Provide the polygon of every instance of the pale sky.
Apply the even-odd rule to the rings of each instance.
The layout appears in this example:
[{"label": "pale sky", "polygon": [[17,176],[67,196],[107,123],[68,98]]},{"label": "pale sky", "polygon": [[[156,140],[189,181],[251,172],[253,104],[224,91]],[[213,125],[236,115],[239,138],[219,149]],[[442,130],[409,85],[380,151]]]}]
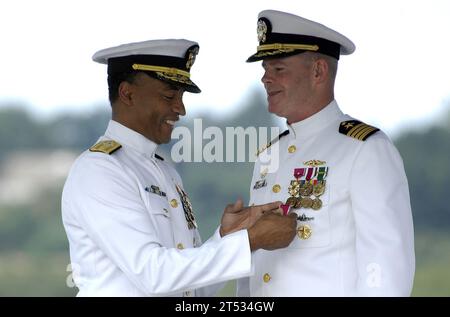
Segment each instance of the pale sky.
[{"label": "pale sky", "polygon": [[[450,0],[384,0],[368,1],[346,0],[295,0],[190,1],[182,0],[160,1],[145,0],[102,1],[90,0],[67,1],[47,0],[3,0],[0,6],[1,53],[0,64],[0,105],[15,101],[27,104],[36,114],[47,115],[66,110],[89,111],[96,104],[107,104],[106,66],[92,62],[91,57],[97,50],[125,43],[160,38],[184,38],[200,42],[200,52],[191,73],[192,78],[202,90],[202,94],[184,94],[188,112],[195,113],[201,110],[207,110],[218,115],[238,108],[242,99],[255,87],[262,87],[259,81],[263,73],[260,63],[245,64],[246,58],[255,52],[257,44],[256,28],[257,16],[261,10],[268,9],[287,11],[324,24],[349,37],[357,46],[354,54],[340,58],[335,97],[344,112],[393,133],[398,127],[428,121],[440,115],[444,104],[450,103]],[[261,111],[265,111],[267,105],[261,105]]]}]

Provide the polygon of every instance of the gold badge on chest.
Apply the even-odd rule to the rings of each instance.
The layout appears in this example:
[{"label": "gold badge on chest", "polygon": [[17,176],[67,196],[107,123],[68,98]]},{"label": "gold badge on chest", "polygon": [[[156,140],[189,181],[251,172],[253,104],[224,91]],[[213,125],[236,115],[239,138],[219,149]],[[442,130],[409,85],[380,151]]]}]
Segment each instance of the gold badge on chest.
[{"label": "gold badge on chest", "polygon": [[180,196],[180,198],[183,208],[185,216],[188,226],[189,229],[193,229],[197,228],[197,226],[194,215],[192,205],[187,195],[183,189],[178,185],[176,185],[176,187],[177,191]]}]

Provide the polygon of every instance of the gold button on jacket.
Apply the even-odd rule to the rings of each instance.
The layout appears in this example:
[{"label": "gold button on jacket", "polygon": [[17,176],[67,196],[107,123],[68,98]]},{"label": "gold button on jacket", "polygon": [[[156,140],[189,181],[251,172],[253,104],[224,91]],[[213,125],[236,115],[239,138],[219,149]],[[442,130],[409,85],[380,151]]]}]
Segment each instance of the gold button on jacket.
[{"label": "gold button on jacket", "polygon": [[288,152],[290,153],[294,153],[296,150],[296,146],[294,145],[292,145],[288,147]]},{"label": "gold button on jacket", "polygon": [[281,189],[281,186],[279,184],[275,184],[272,188],[272,191],[275,193],[279,193]]},{"label": "gold button on jacket", "polygon": [[176,199],[172,199],[170,202],[170,204],[173,208],[177,208],[178,206],[178,201]]}]

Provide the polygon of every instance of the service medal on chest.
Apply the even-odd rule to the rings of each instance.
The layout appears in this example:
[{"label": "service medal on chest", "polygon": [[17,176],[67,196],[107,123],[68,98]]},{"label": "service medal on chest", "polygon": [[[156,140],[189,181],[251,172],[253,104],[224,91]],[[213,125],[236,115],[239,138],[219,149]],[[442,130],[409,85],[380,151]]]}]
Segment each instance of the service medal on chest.
[{"label": "service medal on chest", "polygon": [[[322,165],[317,163],[312,166],[301,168],[295,168],[293,172],[295,179],[290,181],[290,185],[288,189],[290,195],[285,204],[297,209],[301,208],[317,210],[321,209],[322,205],[322,200],[319,198],[324,194],[326,186],[326,177],[328,173],[328,167],[319,167],[316,165]],[[316,161],[319,162],[323,161]]]}]

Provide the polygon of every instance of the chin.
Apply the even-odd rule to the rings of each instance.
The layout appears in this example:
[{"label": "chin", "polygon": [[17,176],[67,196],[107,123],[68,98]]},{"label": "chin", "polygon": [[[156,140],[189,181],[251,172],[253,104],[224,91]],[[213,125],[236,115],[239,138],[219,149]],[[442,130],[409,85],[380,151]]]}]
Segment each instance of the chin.
[{"label": "chin", "polygon": [[161,141],[157,143],[159,144],[166,144],[170,142],[171,140],[170,136],[169,138],[165,138],[158,140]]},{"label": "chin", "polygon": [[162,136],[161,140],[161,144],[166,144],[170,142],[171,141],[171,137],[172,133],[168,134],[170,135],[166,135]]},{"label": "chin", "polygon": [[273,103],[269,103],[268,107],[268,111],[271,113],[276,114],[274,115],[279,115],[279,113],[280,113],[277,105]]}]

